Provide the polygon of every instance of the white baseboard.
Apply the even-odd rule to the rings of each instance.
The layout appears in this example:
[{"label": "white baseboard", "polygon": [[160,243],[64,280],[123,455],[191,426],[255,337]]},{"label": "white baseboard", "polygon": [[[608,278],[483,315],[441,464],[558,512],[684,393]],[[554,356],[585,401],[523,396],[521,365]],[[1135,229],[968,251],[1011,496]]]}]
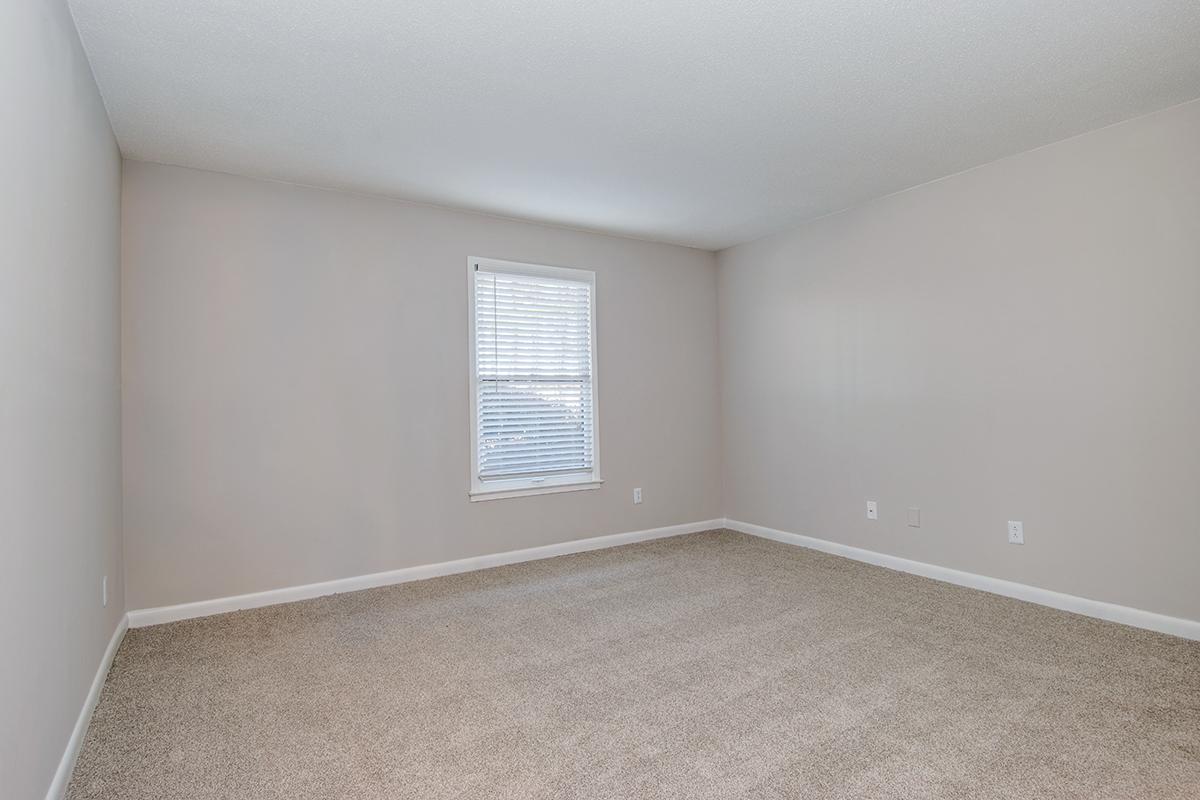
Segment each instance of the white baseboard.
[{"label": "white baseboard", "polygon": [[578,540],[322,582],[189,603],[130,611],[127,626],[134,628],[211,615],[420,580],[713,529],[724,528],[788,544],[805,547],[867,563],[1101,619],[1200,641],[1200,622],[1071,595],[1009,581],[912,560],[731,519],[714,519],[703,521]]},{"label": "white baseboard", "polygon": [[202,601],[130,611],[128,615],[129,627],[136,628],[193,618],[308,599],[323,596],[450,575],[494,567],[611,547],[724,527],[725,519],[714,519],[703,521],[590,538],[531,548],[473,557],[322,582]]},{"label": "white baseboard", "polygon": [[803,547],[883,567],[1105,620],[1194,640],[1200,640],[1200,622],[1066,594],[1018,583],[911,560],[815,538],[748,523],[727,519],[725,524],[728,529],[784,543]]},{"label": "white baseboard", "polygon": [[94,710],[98,701],[109,669],[123,637],[128,627],[128,615],[121,618],[104,653],[69,740],[46,795],[46,800],[59,800],[63,797],[69,782]]}]

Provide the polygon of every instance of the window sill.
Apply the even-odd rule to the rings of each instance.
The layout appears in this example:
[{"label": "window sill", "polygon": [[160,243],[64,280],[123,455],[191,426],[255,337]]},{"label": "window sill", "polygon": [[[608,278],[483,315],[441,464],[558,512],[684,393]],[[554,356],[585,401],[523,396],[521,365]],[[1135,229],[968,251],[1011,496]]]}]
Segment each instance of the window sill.
[{"label": "window sill", "polygon": [[469,493],[470,501],[475,502],[520,497],[556,493],[590,490],[599,488],[605,481],[596,479],[566,483],[516,487],[474,490]]}]

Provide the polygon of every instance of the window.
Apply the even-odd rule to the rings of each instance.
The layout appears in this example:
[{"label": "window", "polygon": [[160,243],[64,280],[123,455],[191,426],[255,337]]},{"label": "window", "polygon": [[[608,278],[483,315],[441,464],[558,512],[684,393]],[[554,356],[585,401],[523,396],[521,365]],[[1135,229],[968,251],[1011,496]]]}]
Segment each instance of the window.
[{"label": "window", "polygon": [[595,275],[590,271],[469,258],[472,437],[472,465],[471,499],[476,500],[595,488],[600,484],[596,432],[595,315]]}]

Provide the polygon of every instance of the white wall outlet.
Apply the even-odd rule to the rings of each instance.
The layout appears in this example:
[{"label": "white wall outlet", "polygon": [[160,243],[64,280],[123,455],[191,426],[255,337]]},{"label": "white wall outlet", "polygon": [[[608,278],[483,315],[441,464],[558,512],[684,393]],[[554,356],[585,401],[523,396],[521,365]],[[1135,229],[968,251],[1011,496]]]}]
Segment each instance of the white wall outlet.
[{"label": "white wall outlet", "polygon": [[105,575],[102,579],[102,605],[106,608],[108,603],[107,582],[107,576]]},{"label": "white wall outlet", "polygon": [[635,488],[633,491],[633,504],[642,504],[642,488]]},{"label": "white wall outlet", "polygon": [[1023,523],[1020,521],[1010,521],[1008,523],[1008,543],[1021,545],[1024,543],[1023,532]]},{"label": "white wall outlet", "polygon": [[878,510],[876,501],[867,501],[866,506],[866,514],[868,519],[873,520],[878,520]]},{"label": "white wall outlet", "polygon": [[920,517],[920,509],[917,507],[909,507],[907,510],[907,524],[909,527],[918,528],[921,526]]}]

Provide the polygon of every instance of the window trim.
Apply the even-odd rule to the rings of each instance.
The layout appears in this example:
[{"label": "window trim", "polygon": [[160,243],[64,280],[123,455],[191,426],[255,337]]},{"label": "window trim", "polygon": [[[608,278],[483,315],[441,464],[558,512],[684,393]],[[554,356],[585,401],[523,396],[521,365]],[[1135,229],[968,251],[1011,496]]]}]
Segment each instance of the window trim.
[{"label": "window trim", "polygon": [[[471,501],[479,501],[595,489],[601,487],[599,412],[597,361],[597,302],[595,272],[590,270],[534,264],[479,257],[468,257],[467,263],[470,433],[470,488],[468,493]],[[590,471],[511,479],[483,481],[479,478],[478,368],[477,364],[475,274],[477,267],[508,274],[549,278],[589,283],[590,291],[590,371],[592,390],[592,466]]]}]

